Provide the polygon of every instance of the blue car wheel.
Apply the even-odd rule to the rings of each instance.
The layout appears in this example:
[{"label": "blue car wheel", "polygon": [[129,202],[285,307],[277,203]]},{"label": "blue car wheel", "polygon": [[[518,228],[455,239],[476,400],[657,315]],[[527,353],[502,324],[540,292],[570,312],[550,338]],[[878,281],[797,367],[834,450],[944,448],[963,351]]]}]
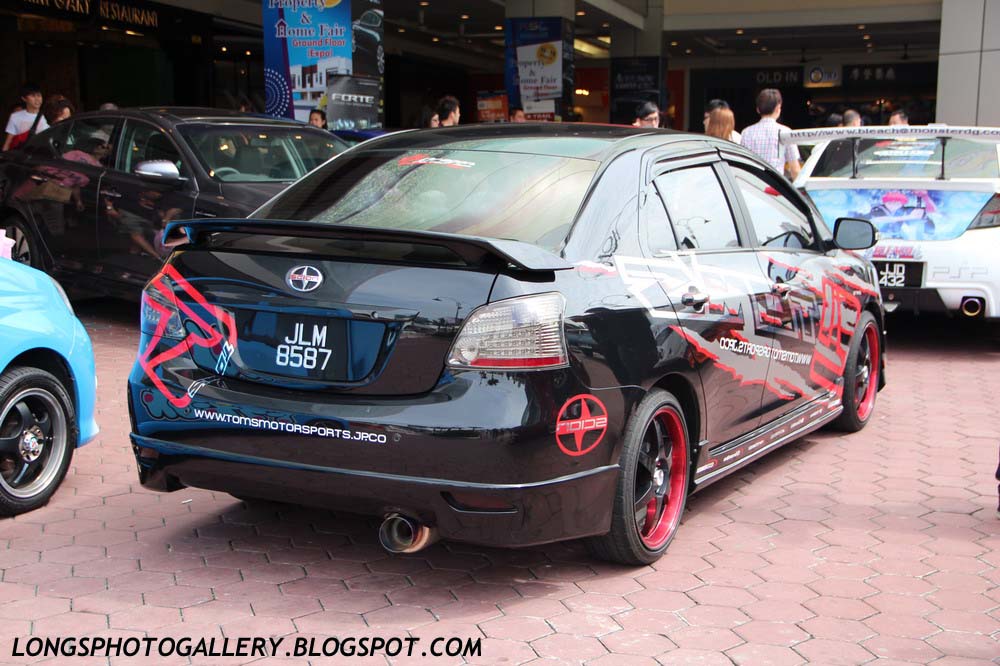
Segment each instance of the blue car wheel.
[{"label": "blue car wheel", "polygon": [[71,460],[74,444],[78,440],[76,417],[73,403],[64,387],[56,377],[40,369],[24,367],[9,368],[0,378],[0,515],[13,515],[33,510],[47,503],[65,476]]}]

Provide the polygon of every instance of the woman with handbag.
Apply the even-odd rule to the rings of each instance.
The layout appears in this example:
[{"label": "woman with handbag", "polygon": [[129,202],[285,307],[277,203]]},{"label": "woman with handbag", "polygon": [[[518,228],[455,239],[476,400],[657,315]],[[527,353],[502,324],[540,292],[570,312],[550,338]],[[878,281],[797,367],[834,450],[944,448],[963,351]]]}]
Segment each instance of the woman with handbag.
[{"label": "woman with handbag", "polygon": [[14,112],[10,115],[6,128],[6,136],[3,147],[3,152],[20,147],[32,136],[36,133],[47,129],[49,125],[41,113],[41,108],[43,100],[41,89],[35,85],[26,82],[21,91],[21,98],[24,103],[25,108]]}]

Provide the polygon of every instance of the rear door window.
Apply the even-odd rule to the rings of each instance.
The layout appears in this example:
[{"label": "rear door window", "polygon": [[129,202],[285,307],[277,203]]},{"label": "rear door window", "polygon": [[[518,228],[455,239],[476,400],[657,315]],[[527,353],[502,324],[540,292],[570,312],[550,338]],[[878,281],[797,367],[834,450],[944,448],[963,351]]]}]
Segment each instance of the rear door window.
[{"label": "rear door window", "polygon": [[655,178],[654,183],[668,214],[676,239],[677,247],[683,250],[712,250],[736,248],[740,247],[740,242],[731,208],[714,169],[707,165],[667,172]]},{"label": "rear door window", "polygon": [[299,181],[254,215],[271,219],[320,221],[331,224],[447,233],[524,241],[552,250],[560,249],[586,195],[599,163],[591,160],[544,155],[463,150],[432,150],[424,151],[364,151],[340,158]]}]

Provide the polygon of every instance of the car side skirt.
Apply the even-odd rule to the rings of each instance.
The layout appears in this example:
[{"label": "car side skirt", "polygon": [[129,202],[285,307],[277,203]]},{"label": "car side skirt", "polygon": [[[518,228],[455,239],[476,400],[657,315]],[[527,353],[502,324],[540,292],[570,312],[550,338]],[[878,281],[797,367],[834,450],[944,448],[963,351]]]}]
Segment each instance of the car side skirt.
[{"label": "car side skirt", "polygon": [[729,443],[711,448],[704,442],[700,444],[696,457],[695,471],[693,484],[695,490],[701,489],[785,444],[796,440],[835,420],[844,411],[839,393],[830,392],[802,406],[790,413]]}]

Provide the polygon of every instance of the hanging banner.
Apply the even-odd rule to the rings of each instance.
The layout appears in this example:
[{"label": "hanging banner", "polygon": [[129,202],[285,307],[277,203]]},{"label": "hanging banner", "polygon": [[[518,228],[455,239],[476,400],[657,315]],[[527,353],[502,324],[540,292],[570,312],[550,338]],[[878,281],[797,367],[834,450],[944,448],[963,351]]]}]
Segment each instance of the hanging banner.
[{"label": "hanging banner", "polygon": [[561,18],[508,18],[506,22],[505,39],[505,82],[510,106],[522,106],[527,113],[528,107],[547,100],[554,100],[553,105],[541,104],[544,108],[553,110],[540,119],[555,119],[572,102],[573,70],[573,24]]},{"label": "hanging banner", "polygon": [[[384,72],[383,17],[380,0],[263,0],[263,30],[264,36],[266,113],[307,122],[310,110],[317,108],[327,111],[329,126],[339,125],[330,115],[343,109],[345,103],[349,107],[343,123],[352,126],[378,126],[382,107],[382,76]],[[373,103],[367,103],[373,86],[344,81],[344,77],[370,79],[376,90]],[[367,113],[363,119],[358,117],[360,103],[374,109],[374,115]],[[330,105],[330,93],[349,96],[336,98],[336,104]],[[363,93],[353,90],[363,86]]]}]

